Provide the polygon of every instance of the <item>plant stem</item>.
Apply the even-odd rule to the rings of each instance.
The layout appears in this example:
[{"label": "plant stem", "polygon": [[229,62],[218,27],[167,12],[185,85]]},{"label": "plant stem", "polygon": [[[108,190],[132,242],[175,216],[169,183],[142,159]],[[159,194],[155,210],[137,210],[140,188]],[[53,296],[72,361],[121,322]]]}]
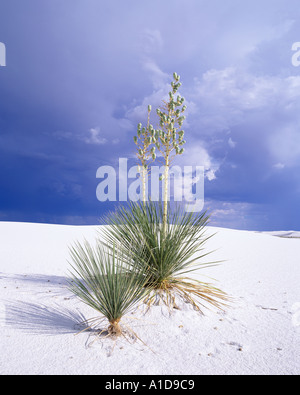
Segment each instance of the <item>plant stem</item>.
[{"label": "plant stem", "polygon": [[167,220],[168,200],[168,187],[169,167],[169,153],[168,151],[165,160],[164,179],[164,200],[163,219],[163,230],[164,234],[166,234],[167,228]]},{"label": "plant stem", "polygon": [[148,166],[147,162],[146,155],[148,149],[149,143],[147,143],[147,139],[149,136],[150,118],[150,114],[151,110],[148,106],[148,112],[147,125],[145,134],[144,139],[144,144],[143,148],[144,156],[142,160],[142,198],[144,206],[146,203],[146,185],[148,170]]},{"label": "plant stem", "polygon": [[143,202],[144,206],[146,203],[146,182],[147,168],[146,170],[143,164],[142,171],[142,188]]}]

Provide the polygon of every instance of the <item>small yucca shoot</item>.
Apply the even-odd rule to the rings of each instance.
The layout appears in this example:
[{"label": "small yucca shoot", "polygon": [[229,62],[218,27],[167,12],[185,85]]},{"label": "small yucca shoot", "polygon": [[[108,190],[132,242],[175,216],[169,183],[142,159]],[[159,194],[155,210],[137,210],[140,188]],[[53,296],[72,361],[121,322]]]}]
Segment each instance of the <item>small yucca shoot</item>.
[{"label": "small yucca shoot", "polygon": [[[132,267],[128,271],[128,265],[123,262],[130,262],[130,250],[128,250],[125,255],[120,254],[120,249],[107,249],[99,242],[94,248],[86,240],[83,244],[77,243],[70,250],[71,257],[72,261],[71,266],[73,270],[69,283],[69,289],[85,303],[94,309],[107,319],[109,324],[107,329],[109,336],[121,336],[123,333],[120,321],[133,307],[145,297],[145,274],[139,273]],[[95,319],[91,320],[94,324],[89,327],[96,326],[102,317],[100,316]],[[99,330],[99,334],[103,333],[106,330]]]}]

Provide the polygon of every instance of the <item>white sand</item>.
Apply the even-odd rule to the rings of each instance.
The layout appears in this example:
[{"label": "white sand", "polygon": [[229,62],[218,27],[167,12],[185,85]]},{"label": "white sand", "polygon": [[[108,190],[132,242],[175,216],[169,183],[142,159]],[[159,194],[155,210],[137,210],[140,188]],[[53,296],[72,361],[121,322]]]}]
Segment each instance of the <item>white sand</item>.
[{"label": "white sand", "polygon": [[208,230],[218,232],[207,245],[208,249],[219,249],[210,257],[216,260],[226,258],[226,262],[216,267],[203,270],[201,274],[218,279],[217,285],[236,299],[231,308],[225,312],[207,311],[205,316],[201,316],[184,303],[170,316],[164,306],[155,306],[144,316],[141,308],[128,318],[128,323],[148,346],[138,342],[131,344],[124,340],[115,343],[110,339],[98,340],[91,344],[94,338],[88,331],[75,336],[78,329],[75,324],[85,318],[95,317],[95,312],[72,295],[67,289],[66,278],[68,271],[68,247],[73,241],[85,238],[94,242],[96,226],[70,226],[0,222],[0,324],[1,328],[0,347],[0,374],[147,374],[300,374],[300,242],[299,238],[282,238],[270,234],[214,228]]}]

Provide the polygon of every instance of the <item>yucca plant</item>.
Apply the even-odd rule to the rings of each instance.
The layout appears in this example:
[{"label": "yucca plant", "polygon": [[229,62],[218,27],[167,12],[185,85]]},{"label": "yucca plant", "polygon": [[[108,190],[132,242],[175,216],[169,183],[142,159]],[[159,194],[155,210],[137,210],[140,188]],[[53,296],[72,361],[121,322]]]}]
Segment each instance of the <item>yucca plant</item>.
[{"label": "yucca plant", "polygon": [[[127,207],[119,206],[116,211],[108,214],[102,218],[102,223],[110,226],[100,228],[100,237],[110,246],[117,242],[123,254],[130,249],[134,257],[131,270],[143,272],[147,278],[146,287],[152,292],[145,297],[150,306],[157,298],[162,299],[169,307],[176,307],[175,296],[177,294],[192,304],[195,308],[201,312],[203,306],[212,305],[221,309],[228,296],[211,284],[190,278],[187,274],[212,265],[217,262],[205,262],[204,258],[209,254],[204,251],[204,244],[211,236],[206,234],[205,230],[209,217],[206,213],[198,214],[186,212],[179,207],[169,211],[166,218],[164,208],[161,202],[155,203],[150,201],[146,204],[130,202]],[[140,255],[141,247],[144,253]]]},{"label": "yucca plant", "polygon": [[[78,242],[70,249],[70,253],[72,261],[71,265],[72,269],[69,285],[71,291],[76,295],[85,303],[102,315],[91,320],[92,324],[88,327],[96,327],[99,321],[105,316],[109,324],[107,330],[109,336],[116,337],[124,335],[120,321],[124,316],[145,297],[146,292],[145,283],[145,274],[135,270],[132,264],[128,272],[129,254],[130,250],[126,252],[126,260],[124,260],[120,249],[113,248],[108,250],[99,242],[95,247],[91,246],[89,242],[86,241],[82,244]],[[98,333],[104,333],[103,329]]]}]

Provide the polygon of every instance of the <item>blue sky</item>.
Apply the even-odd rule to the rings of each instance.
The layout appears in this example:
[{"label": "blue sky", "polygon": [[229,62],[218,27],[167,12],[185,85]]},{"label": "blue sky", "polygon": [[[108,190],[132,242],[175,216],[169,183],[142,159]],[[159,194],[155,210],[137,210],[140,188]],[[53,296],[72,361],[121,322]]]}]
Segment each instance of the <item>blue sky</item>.
[{"label": "blue sky", "polygon": [[300,68],[292,64],[292,44],[300,41],[300,9],[298,0],[163,0],[142,1],[134,0],[0,0],[0,41],[6,46],[6,67],[0,67],[0,221],[24,221],[69,224],[97,224],[100,216],[113,205],[99,202],[96,197],[97,180],[96,175],[97,167],[105,165],[116,166],[119,157],[133,158],[135,147],[132,140],[138,122],[145,123],[147,106],[158,107],[168,91],[173,71],[181,75],[181,93],[186,99],[188,109],[185,126],[186,152],[177,160],[179,165],[203,165],[205,169],[205,207],[213,210],[212,225],[253,230],[300,230]]}]

